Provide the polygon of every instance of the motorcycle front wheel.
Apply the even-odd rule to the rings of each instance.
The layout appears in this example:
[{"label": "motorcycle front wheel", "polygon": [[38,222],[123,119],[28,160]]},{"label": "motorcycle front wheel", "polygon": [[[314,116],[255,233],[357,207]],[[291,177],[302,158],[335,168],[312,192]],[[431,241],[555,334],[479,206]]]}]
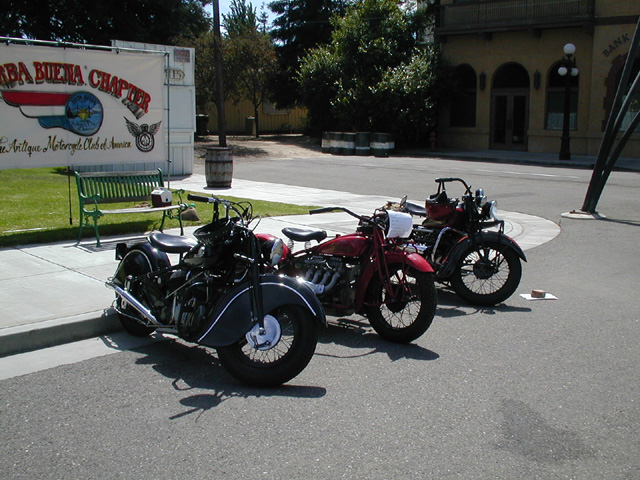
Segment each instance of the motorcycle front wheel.
[{"label": "motorcycle front wheel", "polygon": [[260,387],[271,387],[281,385],[298,375],[309,363],[315,351],[318,335],[317,322],[308,310],[296,305],[286,305],[268,313],[265,317],[265,331],[263,335],[257,335],[257,325],[241,339],[233,344],[216,349],[221,363],[232,376],[249,385]]},{"label": "motorcycle front wheel", "polygon": [[504,301],[511,296],[519,285],[522,273],[522,267],[520,258],[515,250],[497,242],[484,242],[483,245],[472,245],[462,255],[450,279],[451,287],[462,299],[471,304],[481,306],[493,306]]},{"label": "motorcycle front wheel", "polygon": [[392,289],[396,294],[385,289],[379,277],[375,276],[368,287],[365,313],[372,327],[379,335],[387,340],[398,343],[408,343],[420,337],[430,326],[435,314],[437,303],[437,296],[433,273],[418,272],[400,264],[389,266],[390,280]]}]

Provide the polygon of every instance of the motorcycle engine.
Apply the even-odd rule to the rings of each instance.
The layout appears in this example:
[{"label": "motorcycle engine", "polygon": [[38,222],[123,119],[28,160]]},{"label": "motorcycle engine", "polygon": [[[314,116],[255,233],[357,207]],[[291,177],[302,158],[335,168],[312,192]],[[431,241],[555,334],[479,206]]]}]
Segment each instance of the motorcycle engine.
[{"label": "motorcycle engine", "polygon": [[418,243],[431,244],[435,243],[439,234],[441,229],[430,228],[419,225],[415,225],[412,234],[412,239]]},{"label": "motorcycle engine", "polygon": [[194,340],[200,332],[202,321],[208,318],[209,301],[209,290],[205,283],[198,283],[189,285],[180,297],[187,301],[181,302],[176,302],[174,313],[175,322],[180,336],[188,340]]},{"label": "motorcycle engine", "polygon": [[[352,306],[355,298],[355,281],[360,269],[360,265],[346,262],[344,258],[336,257],[328,257],[319,255],[306,257],[296,264],[297,270],[303,273],[303,278],[305,282],[325,305],[325,310],[330,307],[326,304],[334,304],[344,306]],[[349,312],[341,309],[340,314],[349,314]]]}]

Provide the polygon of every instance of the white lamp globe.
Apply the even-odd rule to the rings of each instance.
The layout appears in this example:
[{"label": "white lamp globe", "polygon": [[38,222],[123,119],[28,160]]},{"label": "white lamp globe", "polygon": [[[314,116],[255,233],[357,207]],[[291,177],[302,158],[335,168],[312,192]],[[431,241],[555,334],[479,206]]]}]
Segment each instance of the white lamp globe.
[{"label": "white lamp globe", "polygon": [[570,43],[569,43],[565,45],[563,50],[564,50],[565,55],[569,56],[569,57],[575,54],[576,48],[574,44]]}]

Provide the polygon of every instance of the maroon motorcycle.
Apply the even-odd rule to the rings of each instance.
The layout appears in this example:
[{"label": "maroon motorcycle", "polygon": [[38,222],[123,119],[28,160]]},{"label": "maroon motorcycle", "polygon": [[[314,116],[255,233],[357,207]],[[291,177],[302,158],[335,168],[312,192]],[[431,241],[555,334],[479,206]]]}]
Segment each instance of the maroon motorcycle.
[{"label": "maroon motorcycle", "polygon": [[[424,207],[406,202],[405,196],[396,207],[400,211],[407,212],[415,216],[424,218],[421,224],[415,225],[411,238],[420,253],[429,261],[436,273],[436,281],[449,285],[462,299],[471,304],[482,306],[493,306],[509,298],[518,287],[522,273],[521,261],[526,261],[525,254],[517,243],[504,233],[504,221],[498,218],[496,200],[488,201],[482,189],[472,192],[470,187],[462,178],[446,178],[435,179],[438,184],[438,192],[426,199]],[[460,198],[449,197],[445,186],[453,182],[462,184],[464,192]]]},{"label": "maroon motorcycle", "polygon": [[[362,216],[342,207],[329,207],[311,210],[310,215],[338,211],[346,212],[360,221],[356,232],[327,239],[327,231],[285,228],[281,231],[290,241],[285,254],[277,266],[278,271],[288,276],[295,277],[313,290],[322,304],[325,314],[338,317],[347,316],[355,313],[365,315],[376,332],[387,340],[400,343],[407,343],[420,337],[430,326],[434,317],[437,303],[433,269],[423,257],[406,249],[406,238],[410,236],[412,228],[412,217],[406,213],[378,210],[371,216]],[[293,253],[294,242],[305,242],[305,248]],[[311,241],[318,241],[317,245],[309,246]]]}]

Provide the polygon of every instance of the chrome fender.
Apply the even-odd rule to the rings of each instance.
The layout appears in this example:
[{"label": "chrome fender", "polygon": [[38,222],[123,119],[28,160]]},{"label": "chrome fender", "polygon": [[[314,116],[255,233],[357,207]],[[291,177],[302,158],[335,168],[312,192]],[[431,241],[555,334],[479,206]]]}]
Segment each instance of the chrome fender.
[{"label": "chrome fender", "polygon": [[[521,259],[526,262],[526,257],[522,249],[513,239],[506,235],[497,232],[487,231],[477,232],[474,236],[475,243],[495,243],[514,250]],[[451,251],[444,262],[444,266],[438,273],[438,279],[442,280],[451,276],[458,262],[468,247],[472,245],[471,239],[467,236],[458,242]]]},{"label": "chrome fender", "polygon": [[[220,347],[229,345],[240,339],[252,328],[255,323],[252,319],[250,300],[250,282],[246,281],[235,287],[224,295],[219,301],[197,341],[199,344],[211,347]],[[326,319],[323,308],[314,293],[306,286],[289,277],[270,274],[260,275],[259,283],[262,291],[263,311],[267,313],[279,307],[290,304],[298,305],[309,310],[317,321],[326,326]]]}]

